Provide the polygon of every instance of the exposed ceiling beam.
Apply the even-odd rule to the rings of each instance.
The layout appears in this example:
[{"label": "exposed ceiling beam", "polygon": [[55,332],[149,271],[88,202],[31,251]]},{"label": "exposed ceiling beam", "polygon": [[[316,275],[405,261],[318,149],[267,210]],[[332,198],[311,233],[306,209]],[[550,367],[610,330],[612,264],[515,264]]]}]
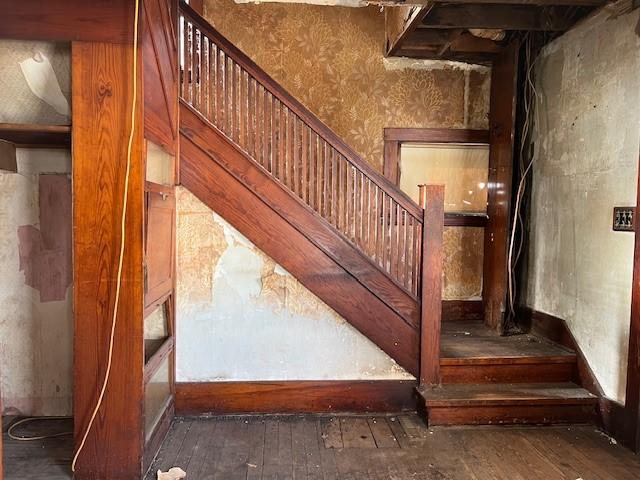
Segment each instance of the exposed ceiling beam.
[{"label": "exposed ceiling beam", "polygon": [[386,47],[386,55],[390,56],[394,55],[399,47],[407,37],[418,28],[424,18],[429,12],[434,4],[430,2],[426,3],[422,6],[412,6],[392,7],[386,10],[385,17]]},{"label": "exposed ceiling beam", "polygon": [[566,31],[574,22],[565,16],[566,10],[561,7],[548,7],[544,8],[519,5],[505,5],[487,4],[483,5],[459,4],[439,4],[424,17],[421,27],[426,28],[453,29],[468,28],[538,31]]},{"label": "exposed ceiling beam", "polygon": [[497,3],[507,5],[544,6],[590,6],[594,7],[606,5],[610,0],[432,0],[436,3],[457,4],[495,4]]}]

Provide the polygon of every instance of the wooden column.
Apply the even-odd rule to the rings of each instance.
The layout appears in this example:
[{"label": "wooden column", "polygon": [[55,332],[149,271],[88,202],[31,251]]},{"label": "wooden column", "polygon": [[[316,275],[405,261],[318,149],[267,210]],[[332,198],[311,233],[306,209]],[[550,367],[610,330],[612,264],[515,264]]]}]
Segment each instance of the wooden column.
[{"label": "wooden column", "polygon": [[[81,440],[98,397],[106,369],[114,303],[121,234],[121,223],[132,96],[132,67],[133,51],[131,45],[100,43],[74,42],[72,46],[72,119],[74,260],[73,297],[75,333],[74,350],[74,408],[76,449]],[[141,479],[144,435],[143,416],[143,204],[142,113],[138,106],[131,161],[122,283],[117,319],[111,375],[103,402],[76,466],[75,479],[101,479],[136,480]],[[138,105],[143,97],[138,91]]]},{"label": "wooden column", "polygon": [[424,192],[423,217],[422,264],[421,301],[421,336],[420,359],[420,385],[440,385],[440,335],[442,304],[442,279],[443,257],[442,251],[444,222],[444,185],[427,185],[420,188],[422,194]]},{"label": "wooden column", "polygon": [[483,274],[483,298],[486,324],[498,330],[502,329],[506,304],[508,269],[507,265],[511,204],[515,118],[517,93],[517,77],[519,44],[513,41],[493,63],[490,100],[490,148],[488,190],[488,221],[485,231],[485,243]]}]

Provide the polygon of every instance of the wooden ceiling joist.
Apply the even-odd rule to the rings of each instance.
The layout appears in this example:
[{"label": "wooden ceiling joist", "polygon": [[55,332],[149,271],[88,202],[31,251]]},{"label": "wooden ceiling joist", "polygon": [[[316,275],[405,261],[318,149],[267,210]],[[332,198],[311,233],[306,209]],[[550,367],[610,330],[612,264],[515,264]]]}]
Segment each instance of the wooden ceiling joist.
[{"label": "wooden ceiling joist", "polygon": [[386,55],[390,56],[396,54],[398,48],[406,39],[410,35],[418,28],[424,18],[430,11],[434,4],[430,2],[422,6],[409,6],[391,7],[386,10],[385,19],[386,43]]},{"label": "wooden ceiling joist", "polygon": [[604,5],[608,3],[608,0],[431,0],[437,4],[443,3],[450,4],[477,4],[482,5],[491,4],[514,5],[541,6],[586,6],[595,7]]},{"label": "wooden ceiling joist", "polygon": [[574,23],[568,15],[565,7],[543,7],[524,5],[509,5],[487,4],[482,5],[468,4],[439,4],[425,16],[420,28],[445,29],[493,29],[531,31],[565,31]]}]

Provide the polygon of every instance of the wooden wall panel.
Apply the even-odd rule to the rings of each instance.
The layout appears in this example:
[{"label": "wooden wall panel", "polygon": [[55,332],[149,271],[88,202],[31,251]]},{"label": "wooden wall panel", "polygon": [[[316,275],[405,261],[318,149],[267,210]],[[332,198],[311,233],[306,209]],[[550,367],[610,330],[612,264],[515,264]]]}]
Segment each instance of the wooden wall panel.
[{"label": "wooden wall panel", "polygon": [[25,1],[0,0],[0,10],[2,14],[0,21],[0,38],[8,38],[32,40],[85,41],[120,43],[132,42],[132,23],[134,3],[132,0],[34,0]]},{"label": "wooden wall panel", "polygon": [[178,127],[178,86],[177,41],[175,28],[171,18],[170,6],[167,0],[144,0],[142,16],[142,41],[145,115],[145,137],[159,145],[172,154],[177,155]]},{"label": "wooden wall panel", "polygon": [[[72,46],[73,160],[74,287],[73,298],[75,331],[74,350],[74,409],[76,449],[82,437],[97,399],[105,372],[113,310],[120,242],[120,228],[132,95],[132,46],[116,44],[74,42]],[[115,334],[112,371],[104,401],[76,466],[76,479],[139,479],[141,475],[144,431],[142,406],[143,384],[143,246],[142,231],[144,206],[141,113],[140,108],[136,114],[137,126],[133,146],[126,226],[126,242],[120,299]]]},{"label": "wooden wall panel", "polygon": [[366,381],[349,380],[345,381],[286,381],[240,382],[180,383],[176,384],[176,413],[180,415],[200,415],[209,413],[222,414],[251,413],[312,413],[335,412],[398,412],[408,410],[415,410],[416,403],[414,391],[417,382],[410,380],[386,380]]},{"label": "wooden wall panel", "polygon": [[506,306],[507,282],[507,260],[510,220],[510,214],[513,167],[513,156],[516,102],[517,96],[518,42],[512,42],[493,64],[491,85],[490,104],[490,147],[488,193],[488,221],[485,231],[485,246],[483,276],[483,296],[485,315],[485,321],[490,327],[501,330]]}]

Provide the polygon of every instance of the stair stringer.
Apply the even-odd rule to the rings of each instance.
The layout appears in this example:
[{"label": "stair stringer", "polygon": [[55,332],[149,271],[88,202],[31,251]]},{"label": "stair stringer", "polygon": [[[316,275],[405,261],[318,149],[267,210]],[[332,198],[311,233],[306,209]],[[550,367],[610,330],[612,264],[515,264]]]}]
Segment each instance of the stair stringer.
[{"label": "stair stringer", "polygon": [[[205,204],[211,208],[300,281],[306,287],[409,372],[417,376],[419,355],[418,302],[406,295],[389,280],[361,259],[362,253],[342,240],[339,233],[323,227],[322,222],[326,222],[284,189],[226,137],[186,106],[181,104],[180,155],[181,183]],[[319,245],[340,245],[337,250],[331,251]]]}]

